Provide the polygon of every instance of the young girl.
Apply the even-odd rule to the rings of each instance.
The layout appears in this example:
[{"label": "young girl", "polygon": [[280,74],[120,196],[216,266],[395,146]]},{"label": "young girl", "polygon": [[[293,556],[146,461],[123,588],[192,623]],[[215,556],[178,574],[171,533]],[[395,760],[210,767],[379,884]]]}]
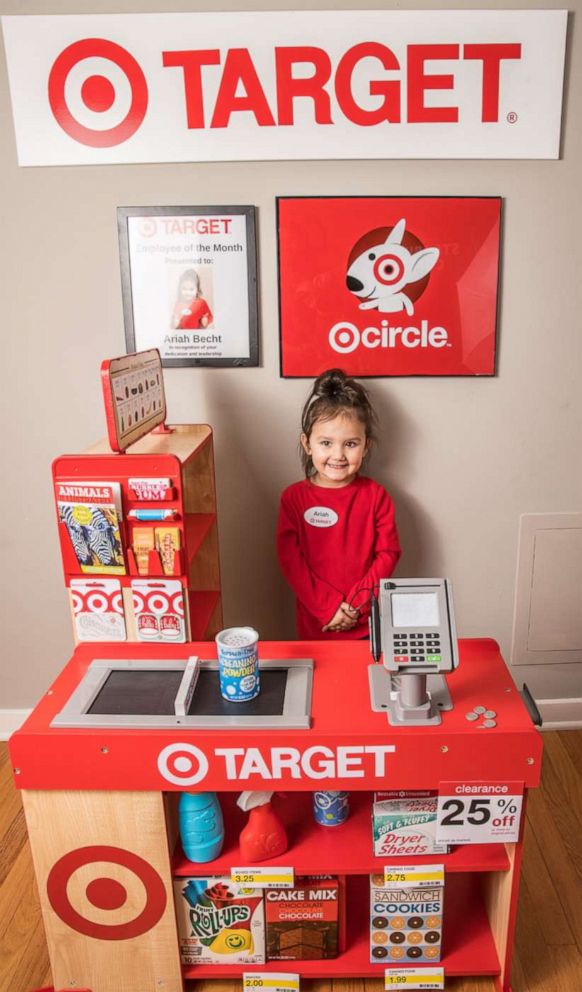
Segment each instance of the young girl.
[{"label": "young girl", "polygon": [[213,316],[208,304],[201,294],[200,281],[198,274],[195,269],[190,269],[183,272],[179,281],[177,299],[173,309],[172,323],[173,329],[196,329],[205,328],[213,321]]},{"label": "young girl", "polygon": [[282,494],[277,530],[277,546],[281,568],[296,596],[297,631],[300,639],[361,638],[368,636],[369,600],[379,581],[391,575],[401,554],[391,498],[381,485],[359,473],[363,460],[371,445],[376,418],[366,391],[362,385],[337,368],[322,373],[316,380],[302,413],[301,453],[306,479],[289,486]]}]

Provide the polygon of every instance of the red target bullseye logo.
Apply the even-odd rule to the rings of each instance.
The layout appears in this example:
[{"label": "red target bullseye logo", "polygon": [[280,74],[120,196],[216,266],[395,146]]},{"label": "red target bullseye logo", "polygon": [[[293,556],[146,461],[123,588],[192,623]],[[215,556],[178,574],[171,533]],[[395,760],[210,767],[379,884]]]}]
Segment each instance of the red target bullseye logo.
[{"label": "red target bullseye logo", "polygon": [[196,784],[204,779],[208,773],[209,763],[205,754],[197,747],[188,743],[173,743],[163,748],[158,757],[158,770],[165,779],[173,784],[186,788]]},{"label": "red target bullseye logo", "polygon": [[[124,940],[137,937],[149,931],[158,923],[165,911],[167,903],[166,889],[160,876],[150,864],[136,854],[121,848],[110,846],[95,845],[76,849],[63,856],[53,866],[47,879],[47,895],[54,911],[69,927],[85,936],[106,940]],[[77,911],[70,901],[67,890],[68,883],[76,871],[90,865],[103,862],[122,866],[134,874],[143,884],[146,894],[146,901],[143,909],[134,919],[121,923],[104,924],[92,921]],[[128,894],[125,886],[114,878],[101,876],[89,881],[84,895],[96,909],[114,912],[125,904]]]},{"label": "red target bullseye logo", "polygon": [[[134,134],[143,121],[148,105],[148,91],[145,77],[136,60],[123,47],[104,39],[86,39],[71,44],[58,56],[51,70],[48,83],[48,97],[54,117],[66,133],[79,143],[94,147],[111,147],[125,141]],[[110,127],[90,127],[78,120],[71,108],[67,93],[67,81],[72,71],[77,70],[83,75],[83,64],[87,61],[85,79],[78,81],[76,97],[78,105],[94,119],[114,110],[118,95],[115,84],[108,76],[114,66],[120,70],[129,85],[131,93],[130,106],[122,120]]]},{"label": "red target bullseye logo", "polygon": [[398,283],[402,278],[404,274],[404,266],[402,260],[394,254],[386,254],[379,257],[375,262],[373,268],[373,272],[376,279],[380,284],[387,285],[392,285]]}]

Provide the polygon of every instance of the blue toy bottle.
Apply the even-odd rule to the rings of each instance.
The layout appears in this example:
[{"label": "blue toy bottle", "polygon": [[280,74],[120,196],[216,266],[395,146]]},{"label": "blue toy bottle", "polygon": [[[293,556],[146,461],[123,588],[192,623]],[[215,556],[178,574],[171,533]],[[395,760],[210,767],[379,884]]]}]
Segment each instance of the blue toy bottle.
[{"label": "blue toy bottle", "polygon": [[222,811],[215,792],[200,792],[198,793],[181,793],[179,803],[179,829],[183,849],[187,859],[198,864],[212,861],[220,854],[224,840],[224,828]]}]

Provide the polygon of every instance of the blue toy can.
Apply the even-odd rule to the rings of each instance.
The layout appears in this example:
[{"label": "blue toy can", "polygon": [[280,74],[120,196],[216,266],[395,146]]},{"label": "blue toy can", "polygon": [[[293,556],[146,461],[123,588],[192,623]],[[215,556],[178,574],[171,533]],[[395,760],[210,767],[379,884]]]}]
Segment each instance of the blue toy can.
[{"label": "blue toy can", "polygon": [[216,636],[221,697],[231,702],[247,702],[255,698],[260,693],[259,667],[257,646],[258,642],[258,632],[251,627],[235,627],[225,629]]},{"label": "blue toy can", "polygon": [[315,821],[320,824],[326,826],[334,826],[343,824],[347,820],[349,813],[349,793],[346,791],[320,791],[313,794],[313,813]]}]

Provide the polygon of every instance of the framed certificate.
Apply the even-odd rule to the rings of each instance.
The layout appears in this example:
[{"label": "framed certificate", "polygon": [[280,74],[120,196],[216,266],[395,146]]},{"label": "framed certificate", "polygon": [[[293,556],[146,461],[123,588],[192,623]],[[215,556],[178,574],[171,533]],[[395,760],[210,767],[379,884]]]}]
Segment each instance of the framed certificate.
[{"label": "framed certificate", "polygon": [[255,210],[254,206],[193,206],[189,207],[118,207],[118,224],[126,346],[128,352],[157,348],[165,367],[200,366],[256,366],[258,362],[258,319]]}]

